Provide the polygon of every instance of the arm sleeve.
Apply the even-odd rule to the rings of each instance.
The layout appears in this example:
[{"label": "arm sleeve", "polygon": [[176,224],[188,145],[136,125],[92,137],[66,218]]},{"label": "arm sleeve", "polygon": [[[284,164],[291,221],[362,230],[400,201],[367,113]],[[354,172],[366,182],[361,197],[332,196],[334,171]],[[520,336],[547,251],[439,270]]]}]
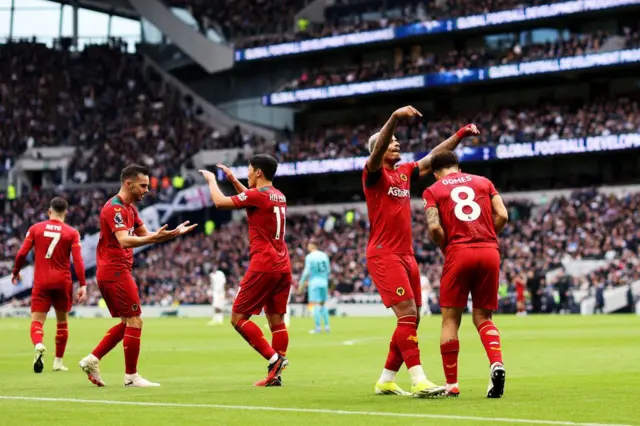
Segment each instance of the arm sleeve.
[{"label": "arm sleeve", "polygon": [[242,209],[254,207],[258,207],[262,205],[264,197],[260,192],[254,189],[251,189],[230,197],[236,209]]},{"label": "arm sleeve", "polygon": [[109,227],[111,232],[114,233],[117,231],[126,230],[126,225],[124,221],[123,212],[122,206],[120,208],[110,205],[105,207],[104,207],[101,213],[101,217],[105,219],[105,221]]},{"label": "arm sleeve", "polygon": [[404,168],[404,172],[410,179],[412,181],[420,178],[420,171],[418,162],[414,162],[410,163],[407,163],[402,166]]},{"label": "arm sleeve", "polygon": [[492,198],[497,195],[499,195],[499,193],[496,189],[494,185],[491,181],[487,179],[488,187],[490,198]]},{"label": "arm sleeve", "polygon": [[384,174],[383,171],[384,166],[378,170],[374,172],[369,172],[367,163],[365,166],[363,173],[364,179],[364,183],[366,187],[372,187],[379,183],[382,179]]},{"label": "arm sleeve", "polygon": [[309,274],[310,265],[310,261],[308,257],[306,258],[305,259],[305,266],[300,278],[300,282],[301,284],[305,282]]},{"label": "arm sleeve", "polygon": [[16,255],[16,257],[13,272],[14,275],[18,275],[20,271],[26,262],[26,258],[28,254],[32,248],[34,244],[33,234],[33,230],[34,229],[30,228],[21,247]]},{"label": "arm sleeve", "polygon": [[425,210],[432,207],[436,207],[437,209],[437,203],[435,198],[430,188],[426,188],[422,196],[423,206]]},{"label": "arm sleeve", "polygon": [[86,286],[86,282],[85,267],[82,255],[82,250],[79,233],[75,231],[74,239],[72,245],[72,254],[75,272],[78,279],[79,283],[82,287]]}]

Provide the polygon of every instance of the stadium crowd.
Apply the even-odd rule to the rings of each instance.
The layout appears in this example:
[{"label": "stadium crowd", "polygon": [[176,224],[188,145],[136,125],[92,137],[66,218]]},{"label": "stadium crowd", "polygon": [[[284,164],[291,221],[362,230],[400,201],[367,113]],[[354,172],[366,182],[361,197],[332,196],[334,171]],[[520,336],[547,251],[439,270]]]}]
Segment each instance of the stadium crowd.
[{"label": "stadium crowd", "polygon": [[[543,102],[536,106],[504,107],[493,110],[489,109],[473,114],[460,113],[454,116],[448,116],[438,112],[432,114],[422,111],[428,119],[409,123],[400,123],[397,128],[396,135],[404,152],[427,152],[449,136],[457,129],[469,123],[475,123],[481,132],[480,136],[466,139],[461,146],[487,145],[592,136],[599,136],[640,131],[640,113],[638,92],[631,92],[623,96],[592,101],[585,103],[579,100],[558,102],[554,101]],[[268,152],[283,162],[290,162],[314,159],[329,159],[369,155],[366,148],[368,138],[380,129],[387,117],[357,117],[364,124],[323,126],[310,130],[287,134],[278,142],[259,141],[252,145],[250,141],[245,142],[234,165],[244,165],[253,153]]]},{"label": "stadium crowd", "polygon": [[[511,219],[500,238],[503,259],[502,280],[512,291],[516,277],[534,270],[550,271],[561,266],[563,261],[574,259],[607,259],[613,262],[573,281],[573,287],[587,290],[599,286],[610,287],[624,285],[640,277],[640,193],[623,197],[605,196],[592,189],[573,193],[569,198],[557,198],[543,206],[536,206],[524,201],[514,201],[507,204]],[[143,251],[135,257],[134,275],[140,289],[142,303],[151,305],[196,304],[209,303],[211,285],[207,274],[219,267],[227,275],[227,289],[230,295],[234,294],[249,262],[247,226],[245,221],[226,223],[209,236],[200,233]],[[287,241],[290,252],[295,281],[303,270],[307,242],[313,240],[331,256],[333,295],[357,294],[375,294],[376,290],[366,269],[365,253],[368,235],[368,219],[358,210],[350,212],[337,212],[323,217],[317,214],[291,215],[287,218]],[[442,262],[442,254],[428,239],[421,209],[416,209],[413,215],[414,249],[423,275],[427,276],[437,291]],[[90,280],[88,304],[95,305],[101,298],[94,281]],[[549,282],[544,288],[552,289],[557,283]]]},{"label": "stadium crowd", "polygon": [[[420,45],[413,46],[405,51],[397,47],[392,63],[382,60],[371,62],[366,61],[340,66],[321,66],[317,69],[305,70],[297,79],[282,87],[282,91],[377,80],[415,75],[447,72],[465,69],[481,68],[507,64],[579,55],[600,52],[603,46],[612,35],[604,31],[597,31],[589,34],[571,34],[568,38],[542,43],[521,44],[517,41],[510,45],[504,47],[501,42],[495,49],[485,48],[473,48],[449,51],[438,54],[432,52],[433,47],[427,48]],[[624,48],[635,48],[640,46],[639,34],[626,28],[622,35]]]},{"label": "stadium crowd", "polygon": [[[78,147],[69,171],[71,182],[116,181],[122,166],[133,161],[147,163],[156,178],[171,176],[200,149],[241,148],[235,164],[244,164],[254,152],[269,152],[282,161],[352,157],[366,154],[365,148],[368,137],[380,128],[386,117],[357,117],[360,124],[324,126],[285,133],[274,141],[243,134],[238,127],[227,135],[210,128],[197,118],[198,112],[188,100],[183,99],[148,68],[145,72],[141,57],[127,53],[123,44],[114,39],[110,44],[91,46],[79,53],[72,52],[61,45],[52,49],[31,41],[0,45],[0,60],[9,65],[0,69],[0,159],[4,174],[11,168],[17,156],[30,147],[68,145]],[[397,135],[405,151],[427,151],[467,122],[477,123],[482,136],[464,141],[468,145],[507,143],[639,131],[638,94],[633,92],[612,100],[545,102],[537,106],[512,106],[475,114],[461,113],[449,117],[440,111],[428,115],[429,120],[399,125]]]},{"label": "stadium crowd", "polygon": [[212,1],[198,0],[170,0],[171,5],[186,8],[198,22],[200,31],[204,33],[210,28],[220,32],[228,41],[233,41],[236,48],[247,48],[373,30],[412,24],[437,19],[446,19],[544,4],[557,3],[564,0],[485,0],[481,1],[459,0],[452,1],[432,0],[339,0],[325,10],[325,22],[321,24],[307,21],[304,14],[296,21],[295,16],[304,7],[305,2],[299,0],[277,1],[273,0],[245,1],[216,0]]},{"label": "stadium crowd", "polygon": [[[73,52],[61,41],[53,49],[31,40],[18,41],[0,45],[0,61],[5,65],[0,70],[0,174],[5,174],[12,166],[19,155],[29,148],[62,145],[78,147],[70,171],[70,177],[73,182],[117,181],[121,168],[131,162],[142,162],[149,166],[157,177],[172,176],[186,160],[203,148],[213,149],[237,146],[249,138],[236,129],[227,135],[211,128],[198,118],[200,111],[194,107],[191,99],[185,99],[150,68],[146,68],[141,55],[127,53],[126,43],[113,38],[108,44],[92,45],[79,52]],[[140,159],[139,152],[149,153]]]}]

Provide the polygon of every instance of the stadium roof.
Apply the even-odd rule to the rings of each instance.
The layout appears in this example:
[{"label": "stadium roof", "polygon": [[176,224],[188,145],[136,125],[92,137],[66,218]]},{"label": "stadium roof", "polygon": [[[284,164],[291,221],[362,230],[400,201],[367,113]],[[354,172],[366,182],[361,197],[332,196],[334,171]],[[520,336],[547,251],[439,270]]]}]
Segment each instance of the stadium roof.
[{"label": "stadium roof", "polygon": [[76,2],[79,7],[91,10],[102,12],[133,19],[138,19],[141,17],[138,13],[131,5],[128,0],[76,0],[75,2],[72,0],[51,0],[51,1],[67,5],[72,5]]}]

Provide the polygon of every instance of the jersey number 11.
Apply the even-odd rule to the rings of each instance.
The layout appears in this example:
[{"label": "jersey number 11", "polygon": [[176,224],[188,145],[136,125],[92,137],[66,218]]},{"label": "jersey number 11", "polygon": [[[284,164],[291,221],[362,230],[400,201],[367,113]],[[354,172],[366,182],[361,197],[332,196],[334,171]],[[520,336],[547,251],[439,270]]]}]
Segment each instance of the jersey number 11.
[{"label": "jersey number 11", "polygon": [[281,236],[284,241],[284,236],[286,228],[286,209],[283,205],[283,207],[274,206],[274,213],[276,216],[276,232],[275,239],[277,240],[281,238]]}]

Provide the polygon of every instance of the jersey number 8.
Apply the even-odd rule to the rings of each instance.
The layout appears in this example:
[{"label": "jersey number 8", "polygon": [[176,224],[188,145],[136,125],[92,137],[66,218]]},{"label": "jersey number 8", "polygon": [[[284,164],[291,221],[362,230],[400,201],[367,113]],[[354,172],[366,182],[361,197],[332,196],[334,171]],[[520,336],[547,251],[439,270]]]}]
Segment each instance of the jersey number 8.
[{"label": "jersey number 8", "polygon": [[[452,201],[456,203],[454,210],[455,215],[460,221],[468,222],[477,220],[481,214],[481,209],[478,203],[474,201],[475,197],[475,193],[473,189],[467,186],[461,186],[453,189],[450,194]],[[466,214],[463,210],[465,207],[470,208],[471,212]],[[466,199],[460,199],[460,194],[466,194]]]}]

